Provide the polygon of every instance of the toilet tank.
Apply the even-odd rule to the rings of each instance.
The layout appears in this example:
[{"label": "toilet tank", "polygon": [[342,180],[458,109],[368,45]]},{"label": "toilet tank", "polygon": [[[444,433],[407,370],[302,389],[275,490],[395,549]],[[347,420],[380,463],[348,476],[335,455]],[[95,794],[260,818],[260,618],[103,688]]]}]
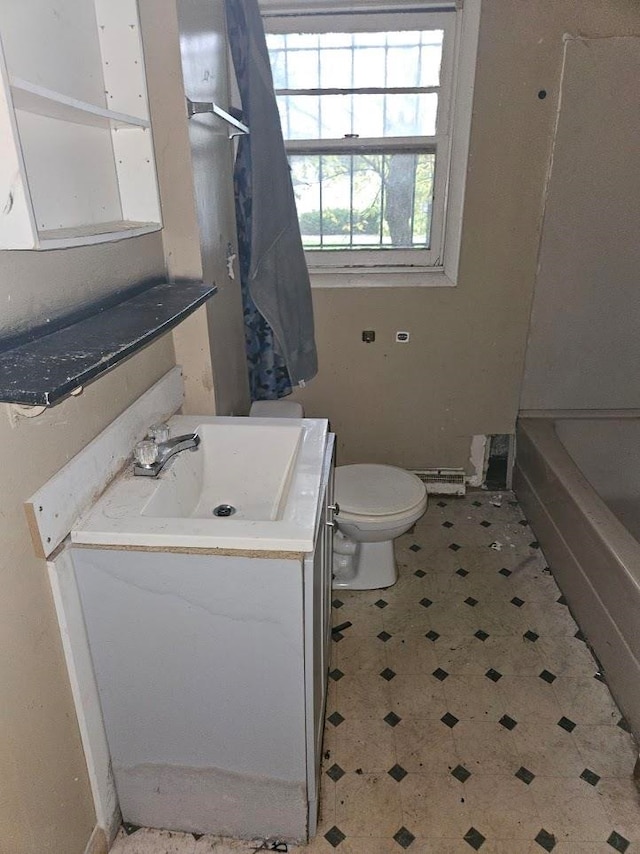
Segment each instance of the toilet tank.
[{"label": "toilet tank", "polygon": [[293,401],[281,400],[273,400],[271,401],[256,401],[252,403],[249,413],[250,417],[281,418],[304,418],[304,411],[301,404]]}]

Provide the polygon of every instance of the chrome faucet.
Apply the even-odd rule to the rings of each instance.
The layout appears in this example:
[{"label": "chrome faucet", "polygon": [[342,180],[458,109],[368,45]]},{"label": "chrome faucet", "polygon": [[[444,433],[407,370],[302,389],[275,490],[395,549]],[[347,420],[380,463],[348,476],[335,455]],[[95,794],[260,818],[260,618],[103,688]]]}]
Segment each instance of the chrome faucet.
[{"label": "chrome faucet", "polygon": [[135,476],[143,476],[156,477],[171,457],[185,450],[196,450],[200,443],[200,437],[195,433],[188,433],[158,442],[148,439],[138,443],[134,449],[134,456],[135,462],[133,472]]}]

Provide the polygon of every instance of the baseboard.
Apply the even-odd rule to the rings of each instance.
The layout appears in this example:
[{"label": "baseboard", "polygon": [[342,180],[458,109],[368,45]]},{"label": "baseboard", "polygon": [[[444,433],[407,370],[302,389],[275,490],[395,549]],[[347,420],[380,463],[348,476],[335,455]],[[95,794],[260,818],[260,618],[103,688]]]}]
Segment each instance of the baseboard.
[{"label": "baseboard", "polygon": [[84,854],[108,854],[109,846],[106,833],[100,826],[96,825],[86,846]]}]

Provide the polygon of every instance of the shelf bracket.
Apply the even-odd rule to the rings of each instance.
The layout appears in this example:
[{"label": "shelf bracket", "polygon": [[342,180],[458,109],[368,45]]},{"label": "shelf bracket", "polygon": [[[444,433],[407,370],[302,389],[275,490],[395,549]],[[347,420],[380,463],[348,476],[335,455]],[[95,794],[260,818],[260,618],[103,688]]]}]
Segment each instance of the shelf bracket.
[{"label": "shelf bracket", "polygon": [[194,115],[201,114],[214,114],[225,121],[236,129],[236,133],[231,133],[230,138],[240,135],[250,134],[249,127],[213,102],[193,101],[186,97],[188,119],[191,119]]}]

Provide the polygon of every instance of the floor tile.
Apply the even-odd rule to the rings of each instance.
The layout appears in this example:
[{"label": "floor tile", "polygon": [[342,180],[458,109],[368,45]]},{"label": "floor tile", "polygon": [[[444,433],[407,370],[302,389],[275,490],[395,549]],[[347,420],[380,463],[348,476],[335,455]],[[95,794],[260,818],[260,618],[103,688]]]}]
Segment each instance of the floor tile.
[{"label": "floor tile", "polygon": [[475,675],[480,676],[485,673],[489,666],[489,656],[482,642],[473,634],[454,636],[445,634],[440,636],[434,644],[434,650],[437,660],[437,665],[453,675],[461,676],[468,675]]},{"label": "floor tile", "polygon": [[[321,776],[320,795],[318,818],[318,831],[321,836],[329,828],[335,825],[336,818],[335,811],[336,804],[335,789],[335,784],[324,772]],[[328,770],[323,766],[323,772]]]},{"label": "floor tile", "polygon": [[[333,594],[335,599],[337,595],[343,604],[339,609],[333,609],[332,618],[332,625],[339,625],[345,622],[351,622],[352,624],[348,631],[350,635],[367,635],[383,629],[381,610],[373,604],[380,598],[380,591],[341,591]],[[356,592],[364,595],[362,599],[356,596]],[[375,598],[370,594],[375,592]]]},{"label": "floor tile", "polygon": [[448,837],[461,839],[470,826],[469,808],[461,792],[461,784],[449,775],[433,775],[411,774],[399,785],[402,795],[402,806],[405,826],[418,836],[429,838]]},{"label": "floor tile", "polygon": [[528,787],[513,776],[478,776],[474,775],[465,784],[464,791],[472,823],[490,840],[500,839],[529,840],[534,838],[540,827],[540,819],[535,801]]},{"label": "floor tile", "polygon": [[513,730],[513,742],[522,765],[536,775],[577,778],[584,768],[586,763],[581,754],[573,734],[569,734],[550,721],[542,722],[526,721]]},{"label": "floor tile", "polygon": [[556,637],[573,636],[578,627],[566,606],[561,605],[555,602],[535,602],[527,603],[522,609],[522,615],[527,617],[530,628],[534,629],[540,636]]},{"label": "floor tile", "polygon": [[487,665],[496,669],[504,675],[525,676],[535,676],[544,668],[537,646],[527,642],[519,632],[515,637],[509,636],[491,636],[485,641],[483,653]]},{"label": "floor tile", "polygon": [[632,737],[617,726],[577,726],[573,734],[575,742],[586,766],[590,768],[603,777],[631,777],[637,756],[637,750],[634,745]]},{"label": "floor tile", "polygon": [[590,676],[575,677],[563,676],[554,683],[553,688],[563,714],[572,719],[582,724],[597,725],[614,725],[619,718],[618,710],[605,684]]},{"label": "floor tile", "polygon": [[395,635],[386,643],[383,651],[386,656],[386,664],[397,673],[403,675],[412,675],[417,674],[430,675],[439,665],[438,651],[430,641],[426,638],[424,633],[414,634],[399,633]]},{"label": "floor tile", "polygon": [[150,830],[142,828],[129,836],[123,837],[118,841],[123,843],[122,848],[123,854],[172,854],[194,854],[196,842],[192,834]]},{"label": "floor tile", "polygon": [[497,721],[508,708],[508,701],[502,689],[501,684],[493,681],[484,675],[458,676],[452,675],[443,684],[448,710],[461,720],[482,721]]},{"label": "floor tile", "polygon": [[[307,846],[299,848],[292,848],[291,851],[300,854],[312,854],[334,852],[338,854],[399,854],[402,850],[392,838],[357,837],[351,836],[345,839],[336,849],[321,837],[314,840]],[[414,845],[412,852],[416,850]]]},{"label": "floor tile", "polygon": [[[559,840],[553,850],[553,854],[614,854],[615,850],[609,846],[606,842],[593,842],[582,840],[571,840],[569,841]],[[540,854],[544,850],[536,845],[526,854]],[[632,849],[629,849],[629,854],[632,854]]]},{"label": "floor tile", "polygon": [[505,675],[500,684],[505,698],[505,710],[520,723],[531,720],[539,722],[547,720],[556,721],[561,717],[563,713],[552,686],[537,676],[527,676]]},{"label": "floor tile", "polygon": [[442,683],[429,674],[416,674],[412,675],[398,675],[388,687],[389,708],[402,717],[416,717],[430,719],[439,719],[447,710],[447,704]]},{"label": "floor tile", "polygon": [[473,721],[460,721],[453,730],[453,736],[460,761],[464,766],[473,772],[494,775],[505,775],[514,774],[522,763],[516,750],[512,733],[496,722],[492,721],[481,722]]},{"label": "floor tile", "polygon": [[607,815],[610,827],[616,830],[629,840],[636,843],[640,843],[640,795],[634,781],[628,778],[603,778],[598,785],[598,791],[601,803]]},{"label": "floor tile", "polygon": [[397,760],[408,772],[436,774],[444,775],[458,764],[457,750],[452,731],[437,721],[412,718],[405,718],[393,730]]},{"label": "floor tile", "polygon": [[388,612],[383,614],[384,629],[392,634],[405,633],[416,635],[427,631],[433,627],[433,608],[425,609],[420,603],[421,595],[418,599],[401,607],[395,608]]},{"label": "floor tile", "polygon": [[541,777],[537,777],[528,788],[532,795],[544,827],[555,835],[558,839],[601,842],[606,839],[611,830],[607,831],[609,821],[599,795],[594,789],[578,779]]},{"label": "floor tile", "polygon": [[344,718],[366,719],[371,718],[380,719],[392,708],[387,692],[388,685],[374,670],[368,673],[364,672],[356,675],[347,674],[337,685],[337,693],[336,708]]},{"label": "floor tile", "polygon": [[384,648],[382,642],[374,643],[375,636],[367,635],[366,637],[350,634],[345,631],[345,638],[336,645],[333,654],[333,662],[343,673],[356,675],[366,671],[380,672],[386,665],[387,661]]},{"label": "floor tile", "polygon": [[399,785],[386,774],[360,774],[351,773],[346,775],[336,785],[336,824],[348,836],[392,837],[403,824],[402,808]]},{"label": "floor tile", "polygon": [[[255,850],[255,843],[226,839],[219,837],[205,836],[196,841],[193,850],[193,854],[249,854]],[[155,854],[164,854],[164,848],[158,851],[154,848]]]},{"label": "floor tile", "polygon": [[559,676],[579,677],[584,676],[593,676],[598,668],[587,646],[572,636],[564,636],[562,637],[542,637],[536,644],[537,651],[544,666]]},{"label": "floor tile", "polygon": [[332,760],[338,763],[345,771],[354,772],[359,769],[365,773],[384,772],[396,762],[396,750],[393,730],[380,718],[367,719],[349,718],[335,732],[335,749],[331,755]]}]

